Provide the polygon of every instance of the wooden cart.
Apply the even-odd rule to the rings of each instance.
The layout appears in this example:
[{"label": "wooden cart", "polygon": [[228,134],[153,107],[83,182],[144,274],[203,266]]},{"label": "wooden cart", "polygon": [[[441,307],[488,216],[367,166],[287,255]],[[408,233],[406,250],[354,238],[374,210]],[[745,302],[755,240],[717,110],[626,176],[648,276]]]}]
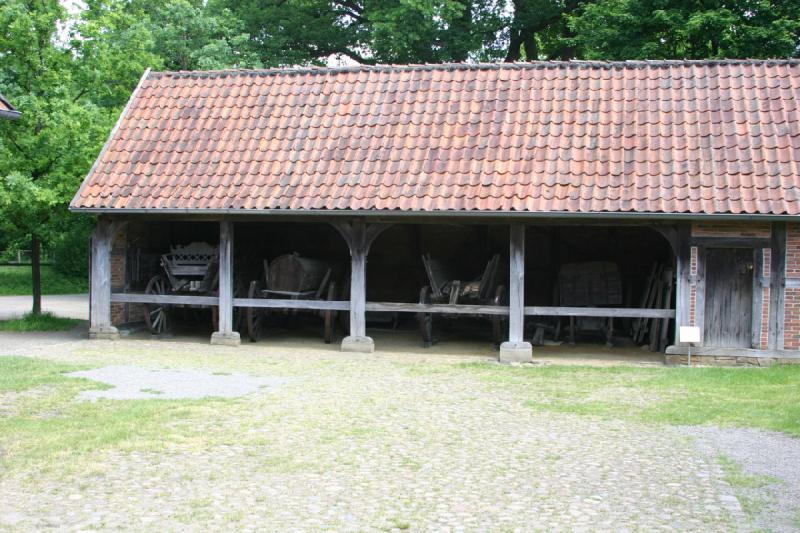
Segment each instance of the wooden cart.
[{"label": "wooden cart", "polygon": [[[429,283],[420,290],[419,302],[425,304],[435,303],[446,304],[491,305],[503,306],[508,304],[508,297],[506,287],[498,283],[500,257],[497,253],[489,260],[481,276],[473,281],[463,282],[452,277],[441,262],[431,258],[430,254],[423,254],[422,259]],[[435,343],[432,313],[419,313],[417,316],[424,346],[428,347]],[[477,314],[466,316],[485,317],[491,319],[493,343],[498,346],[505,338],[505,325],[507,318],[500,315],[484,315]],[[448,318],[465,315],[445,314],[440,315]]]},{"label": "wooden cart", "polygon": [[[151,295],[204,295],[213,296],[218,289],[218,265],[219,257],[218,248],[203,242],[195,242],[185,246],[172,246],[169,253],[161,255],[160,262],[162,272],[153,276],[146,285],[145,293]],[[173,309],[185,306],[163,303],[147,303],[145,307],[145,323],[152,334],[165,334],[171,326],[170,315]],[[216,323],[216,314],[212,313],[212,321]],[[216,311],[216,307],[209,306]]]},{"label": "wooden cart", "polygon": [[[334,279],[336,267],[333,263],[321,260],[302,257],[296,253],[278,256],[271,262],[263,260],[263,278],[251,281],[248,290],[248,298],[293,299],[297,300],[308,299],[334,301],[338,295],[337,284]],[[259,340],[264,334],[268,310],[264,308],[247,308],[244,314],[249,337],[252,342]],[[332,310],[306,312],[319,313],[324,323],[324,341],[329,344],[332,340],[337,312]],[[296,314],[298,309],[271,310],[287,314]]]},{"label": "wooden cart", "polygon": [[[622,283],[617,265],[611,262],[601,261],[574,263],[562,265],[559,272],[559,305],[573,307],[590,307],[619,306],[622,302]],[[569,341],[573,346],[576,341],[576,335],[580,332],[603,333],[608,346],[612,346],[612,342],[614,327],[613,317],[570,317],[569,330]]]}]

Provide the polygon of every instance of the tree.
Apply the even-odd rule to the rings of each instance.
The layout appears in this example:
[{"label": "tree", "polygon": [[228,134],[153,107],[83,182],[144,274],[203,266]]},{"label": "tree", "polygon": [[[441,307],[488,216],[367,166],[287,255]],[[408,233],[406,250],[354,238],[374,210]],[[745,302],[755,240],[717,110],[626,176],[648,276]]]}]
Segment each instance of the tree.
[{"label": "tree", "polygon": [[600,0],[594,3],[584,3],[575,14],[568,16],[568,25],[574,33],[572,41],[584,58],[610,60],[641,59],[769,58],[795,56],[800,50],[800,1],[759,0]]},{"label": "tree", "polygon": [[0,216],[3,231],[20,239],[30,239],[32,254],[33,314],[41,312],[40,266],[39,255],[42,241],[58,231],[59,223],[67,214],[66,206],[101,147],[119,111],[118,104],[126,98],[135,83],[134,70],[142,71],[142,54],[135,53],[139,45],[133,40],[129,41],[133,48],[118,50],[128,63],[115,61],[107,55],[98,53],[94,36],[89,32],[82,38],[69,39],[69,16],[57,0],[26,1],[22,0],[8,0],[0,6],[0,86],[12,97],[21,114],[19,121],[0,123]]}]

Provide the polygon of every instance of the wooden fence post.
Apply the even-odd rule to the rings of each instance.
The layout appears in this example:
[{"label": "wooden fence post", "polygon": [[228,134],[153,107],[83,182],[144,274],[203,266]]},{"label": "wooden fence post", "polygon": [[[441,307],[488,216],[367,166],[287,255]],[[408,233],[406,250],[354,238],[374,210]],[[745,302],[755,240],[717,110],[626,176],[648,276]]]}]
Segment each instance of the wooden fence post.
[{"label": "wooden fence post", "polygon": [[525,225],[517,223],[510,226],[510,244],[509,267],[510,274],[509,289],[509,340],[501,344],[499,357],[500,361],[505,363],[518,362],[527,362],[532,360],[532,347],[530,343],[524,341],[524,281],[525,259]]},{"label": "wooden fence post", "polygon": [[91,242],[90,324],[89,335],[90,339],[116,339],[120,337],[117,328],[112,325],[111,314],[111,252],[114,235],[115,225],[109,220],[105,218],[100,218],[93,232]]},{"label": "wooden fence post", "polygon": [[219,278],[218,285],[219,289],[218,300],[218,330],[213,333],[211,339],[211,344],[221,345],[236,346],[240,345],[240,333],[233,330],[233,248],[234,234],[233,221],[220,221],[219,261]]}]

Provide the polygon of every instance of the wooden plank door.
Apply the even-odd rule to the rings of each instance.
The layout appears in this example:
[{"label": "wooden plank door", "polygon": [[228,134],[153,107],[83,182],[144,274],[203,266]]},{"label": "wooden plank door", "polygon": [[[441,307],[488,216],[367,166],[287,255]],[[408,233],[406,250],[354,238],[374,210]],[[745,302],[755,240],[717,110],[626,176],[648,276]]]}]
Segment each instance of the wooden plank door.
[{"label": "wooden plank door", "polygon": [[705,256],[705,286],[704,346],[752,348],[752,324],[754,265],[754,250],[742,248],[707,248]]}]

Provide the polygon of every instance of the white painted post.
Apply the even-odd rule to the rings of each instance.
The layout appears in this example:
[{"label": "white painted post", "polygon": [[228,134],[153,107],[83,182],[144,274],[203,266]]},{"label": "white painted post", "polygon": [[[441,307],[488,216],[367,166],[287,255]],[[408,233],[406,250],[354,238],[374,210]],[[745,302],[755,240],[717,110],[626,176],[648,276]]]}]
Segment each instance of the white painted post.
[{"label": "white painted post", "polygon": [[504,363],[519,362],[527,362],[532,360],[532,347],[530,343],[524,341],[524,281],[525,259],[525,226],[517,223],[510,226],[510,244],[509,267],[510,272],[509,291],[509,341],[501,344],[499,360]]},{"label": "white painted post", "polygon": [[94,229],[91,240],[90,321],[89,339],[116,339],[120,336],[117,328],[112,325],[111,316],[111,253],[114,227],[110,220],[101,217]]},{"label": "white painted post", "polygon": [[233,221],[221,221],[220,226],[218,300],[218,331],[212,333],[211,344],[235,346],[240,344],[240,333],[233,331],[233,243],[234,236]]}]

